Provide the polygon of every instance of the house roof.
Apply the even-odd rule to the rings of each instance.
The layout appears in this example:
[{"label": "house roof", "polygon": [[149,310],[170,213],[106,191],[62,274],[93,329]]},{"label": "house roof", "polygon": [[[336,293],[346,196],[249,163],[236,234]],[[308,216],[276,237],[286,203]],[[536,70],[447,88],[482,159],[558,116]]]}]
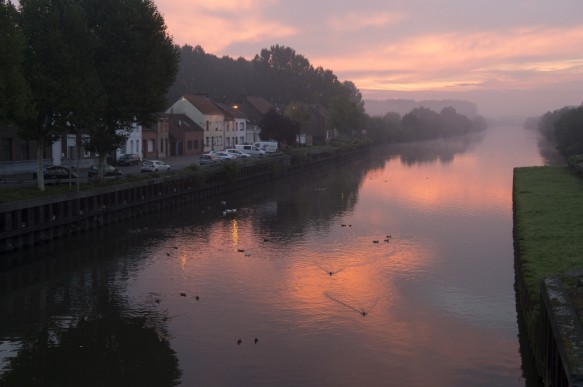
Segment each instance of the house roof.
[{"label": "house roof", "polygon": [[203,131],[204,129],[199,125],[188,117],[187,115],[183,114],[164,114],[160,116],[168,117],[170,124],[170,130],[175,129],[186,131]]},{"label": "house roof", "polygon": [[262,117],[272,109],[273,107],[267,100],[262,97],[252,96],[244,96],[239,99],[238,107],[239,106],[238,110],[243,113],[250,122],[255,124],[261,121]]},{"label": "house roof", "polygon": [[266,98],[255,96],[246,96],[245,99],[250,105],[260,113],[263,115],[269,112],[269,110],[274,107],[265,99]]},{"label": "house roof", "polygon": [[207,97],[202,95],[184,95],[183,98],[190,102],[194,106],[204,115],[223,115],[224,113],[216,104]]},{"label": "house roof", "polygon": [[234,119],[247,119],[247,116],[240,110],[238,106],[236,107],[224,103],[216,102],[214,103],[222,110],[223,110],[227,118]]}]

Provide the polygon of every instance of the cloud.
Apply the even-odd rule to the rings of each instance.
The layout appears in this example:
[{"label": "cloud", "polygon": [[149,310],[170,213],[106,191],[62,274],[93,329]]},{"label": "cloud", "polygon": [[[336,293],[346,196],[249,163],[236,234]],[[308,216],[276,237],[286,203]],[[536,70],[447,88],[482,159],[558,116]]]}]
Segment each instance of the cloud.
[{"label": "cloud", "polygon": [[401,13],[393,13],[387,12],[372,14],[369,12],[355,12],[342,15],[332,15],[326,24],[328,28],[340,32],[348,32],[371,28],[381,28],[396,24],[405,19],[405,15]]},{"label": "cloud", "polygon": [[[276,19],[267,19],[263,16],[268,8],[278,4],[276,0],[247,0],[237,1],[233,0],[207,1],[196,0],[192,1],[175,0],[173,1],[160,1],[159,8],[165,19],[169,32],[177,44],[201,45],[207,52],[218,55],[229,55],[228,48],[234,44],[242,42],[246,43],[263,41],[267,38],[276,40],[286,38],[297,33],[296,27],[288,25]],[[250,53],[247,57],[252,57],[255,53]]]},{"label": "cloud", "polygon": [[363,0],[357,3],[339,2],[332,0],[299,0],[292,2],[281,0],[155,0],[168,26],[168,30],[177,44],[200,45],[209,53],[250,59],[264,49],[277,44],[290,47],[308,59],[313,66],[332,70],[342,80],[351,80],[365,95],[374,91],[375,95],[399,91],[410,93],[501,90],[565,89],[583,83],[583,28],[578,17],[583,11],[583,3],[572,1],[560,7],[550,3],[530,2],[504,2],[497,0],[495,5],[461,3],[453,0],[433,1],[434,6],[428,6],[427,1],[389,2],[378,0]]},{"label": "cloud", "polygon": [[583,52],[583,26],[568,28],[544,28],[536,27],[466,33],[454,32],[416,36],[371,47],[352,47],[350,54],[314,58],[318,62],[338,74],[347,73],[358,87],[367,89],[418,90],[438,89],[454,87],[461,84],[465,88],[472,85],[477,87],[485,85],[498,86],[503,83],[508,87],[527,87],[528,83],[537,79],[543,81],[552,73],[557,80],[582,73],[583,57],[573,57],[573,52]]}]

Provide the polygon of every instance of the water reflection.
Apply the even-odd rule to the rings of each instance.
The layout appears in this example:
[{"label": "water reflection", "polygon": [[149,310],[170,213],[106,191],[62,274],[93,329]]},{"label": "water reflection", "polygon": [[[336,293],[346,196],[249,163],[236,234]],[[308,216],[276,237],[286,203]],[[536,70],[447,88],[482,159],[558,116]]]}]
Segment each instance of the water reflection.
[{"label": "water reflection", "polygon": [[[311,386],[396,385],[419,386],[525,386],[517,336],[511,230],[511,178],[513,166],[541,164],[535,141],[525,131],[494,129],[486,133],[442,141],[377,148],[364,157],[238,193],[121,224],[14,256],[18,261],[31,262],[40,255],[47,258],[0,275],[0,358],[5,358],[3,379],[36,375],[51,369],[49,382],[62,385],[81,376],[49,361],[46,357],[87,370],[87,376],[97,371],[97,364],[111,365],[111,372],[99,376],[104,383],[114,377],[134,385],[148,378],[158,385],[213,386],[246,385]],[[134,375],[135,367],[148,368],[148,375]],[[102,351],[83,356],[82,351],[97,347]],[[223,214],[224,208],[237,209],[236,213]]]}]

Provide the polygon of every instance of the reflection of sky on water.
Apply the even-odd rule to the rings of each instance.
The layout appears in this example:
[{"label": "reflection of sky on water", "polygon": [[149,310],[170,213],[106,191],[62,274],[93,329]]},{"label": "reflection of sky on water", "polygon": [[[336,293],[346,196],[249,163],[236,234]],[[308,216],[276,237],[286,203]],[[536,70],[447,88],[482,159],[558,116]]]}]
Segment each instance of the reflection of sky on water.
[{"label": "reflection of sky on water", "polygon": [[[86,289],[70,301],[56,291],[50,294],[69,305],[73,313],[90,304],[96,313],[107,307],[93,303],[91,296],[100,288],[116,294],[118,312],[128,316],[143,316],[160,337],[168,339],[179,360],[183,385],[355,385],[384,386],[389,379],[393,385],[421,386],[522,385],[514,304],[511,217],[511,178],[513,165],[536,165],[540,159],[527,132],[492,129],[473,142],[423,144],[434,153],[420,157],[419,150],[386,160],[377,148],[368,159],[313,174],[311,179],[293,178],[263,186],[257,193],[227,198],[227,206],[238,211],[225,217],[218,201],[202,208],[186,207],[134,221],[130,241],[118,232],[100,240],[112,240],[113,249],[104,242],[88,255],[95,261],[78,267],[68,286]],[[105,256],[112,260],[107,264],[96,264]],[[15,347],[0,347],[1,354]],[[523,152],[521,143],[530,144]]]}]

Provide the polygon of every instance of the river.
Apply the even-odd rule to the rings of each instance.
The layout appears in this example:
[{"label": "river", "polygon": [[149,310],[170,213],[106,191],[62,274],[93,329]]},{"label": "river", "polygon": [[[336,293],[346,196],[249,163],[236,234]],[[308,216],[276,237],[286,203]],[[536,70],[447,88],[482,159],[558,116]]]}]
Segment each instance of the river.
[{"label": "river", "polygon": [[521,344],[514,287],[512,227],[512,168],[552,163],[540,153],[538,133],[520,128],[499,128],[452,139],[377,147],[360,157],[232,195],[119,224],[16,254],[20,266],[0,274],[0,381],[7,386],[443,386],[536,386],[530,357]]}]

